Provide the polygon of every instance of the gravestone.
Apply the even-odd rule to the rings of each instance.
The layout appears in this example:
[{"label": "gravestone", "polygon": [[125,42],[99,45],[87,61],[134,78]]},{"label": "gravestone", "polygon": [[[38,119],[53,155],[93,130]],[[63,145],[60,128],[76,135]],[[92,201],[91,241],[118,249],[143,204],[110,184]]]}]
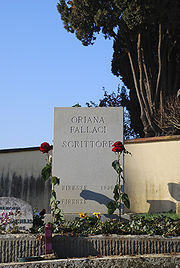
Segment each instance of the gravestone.
[{"label": "gravestone", "polygon": [[12,197],[0,197],[0,223],[3,224],[3,220],[6,224],[6,228],[12,227],[12,221],[16,221],[19,228],[19,230],[27,230],[32,227],[33,221],[33,211],[31,205],[23,200]]},{"label": "gravestone", "polygon": [[[60,207],[66,216],[77,216],[79,212],[82,212],[91,214],[94,212],[101,212],[101,214],[107,215],[106,203],[113,200],[113,193],[114,185],[116,184],[117,174],[112,167],[112,161],[118,158],[112,150],[112,144],[117,141],[123,141],[123,107],[116,107],[106,108],[108,107],[84,108],[77,107],[69,108],[60,108],[56,107],[54,113],[53,168],[53,176],[56,176],[60,178],[60,185],[56,187],[57,198],[60,202]],[[123,166],[123,157],[121,157],[121,163]]]}]

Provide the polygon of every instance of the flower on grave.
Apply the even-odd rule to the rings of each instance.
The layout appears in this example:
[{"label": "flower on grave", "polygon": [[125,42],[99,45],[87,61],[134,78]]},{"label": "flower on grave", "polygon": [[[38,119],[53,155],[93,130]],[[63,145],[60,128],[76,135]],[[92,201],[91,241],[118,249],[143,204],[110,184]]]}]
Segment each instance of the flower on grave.
[{"label": "flower on grave", "polygon": [[[57,200],[56,199],[55,185],[59,185],[61,179],[55,176],[52,176],[52,155],[48,152],[51,150],[51,146],[47,142],[43,142],[40,147],[40,151],[44,154],[45,153],[47,153],[47,160],[48,162],[42,170],[41,173],[42,176],[45,181],[50,180],[51,186],[52,184],[50,203],[51,211],[53,218],[53,220],[54,224],[58,224],[59,222],[64,220],[64,216],[61,209],[59,209],[58,204],[61,202]],[[38,214],[43,217],[46,212],[45,209]]]},{"label": "flower on grave", "polygon": [[116,210],[117,208],[119,211],[119,219],[121,219],[121,207],[122,207],[121,203],[123,202],[126,207],[129,208],[130,208],[130,202],[127,194],[121,189],[122,181],[124,182],[123,169],[120,162],[120,157],[122,152],[124,152],[126,154],[131,154],[125,148],[122,142],[121,141],[117,141],[111,146],[113,147],[112,150],[113,152],[117,153],[117,160],[115,160],[112,162],[112,166],[115,170],[117,174],[117,181],[113,191],[113,196],[114,200],[110,201],[106,204],[106,206],[108,209],[108,214],[113,214]]},{"label": "flower on grave", "polygon": [[86,213],[79,212],[80,218],[84,219],[85,218],[87,217]]},{"label": "flower on grave", "polygon": [[7,213],[4,212],[3,217],[4,219],[8,219],[8,217]]},{"label": "flower on grave", "polygon": [[44,153],[48,153],[51,149],[50,145],[48,144],[50,143],[44,142],[43,142],[40,147],[40,151],[44,154]]},{"label": "flower on grave", "polygon": [[94,212],[93,215],[95,215],[97,218],[98,219],[102,218],[101,217],[101,213],[99,212]]},{"label": "flower on grave", "polygon": [[12,229],[13,227],[14,229],[14,215],[12,211],[12,210],[7,211],[9,212],[2,211],[0,214],[0,226],[2,229],[2,230],[6,232]]},{"label": "flower on grave", "polygon": [[125,149],[124,146],[121,141],[118,141],[116,142],[111,146],[115,148],[112,148],[113,153],[114,152],[118,152],[122,153]]},{"label": "flower on grave", "polygon": [[11,209],[10,211],[9,209],[8,216],[14,215]]},{"label": "flower on grave", "polygon": [[5,217],[6,214],[4,210],[0,213],[0,216]]}]

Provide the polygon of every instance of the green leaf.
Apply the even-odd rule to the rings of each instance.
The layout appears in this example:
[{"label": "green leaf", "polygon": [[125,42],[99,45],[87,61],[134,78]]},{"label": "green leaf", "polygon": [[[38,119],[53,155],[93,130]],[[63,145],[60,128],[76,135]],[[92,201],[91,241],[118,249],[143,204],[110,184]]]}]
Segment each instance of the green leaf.
[{"label": "green leaf", "polygon": [[126,154],[130,154],[132,156],[131,152],[130,152],[125,149],[124,150],[125,155]]},{"label": "green leaf", "polygon": [[51,185],[52,183],[55,187],[55,185],[59,185],[60,181],[60,179],[54,176],[54,177],[51,178]]},{"label": "green leaf", "polygon": [[115,169],[118,174],[123,171],[122,170],[122,169],[118,160],[114,160],[112,163],[112,167]]},{"label": "green leaf", "polygon": [[55,198],[56,200],[56,193],[53,189],[51,192],[51,196]]},{"label": "green leaf", "polygon": [[130,203],[128,195],[126,193],[122,193],[121,196],[121,198],[125,206],[129,209],[130,207]]},{"label": "green leaf", "polygon": [[107,203],[106,206],[108,209],[108,214],[111,215],[113,214],[117,207],[117,203],[115,201],[111,201]]},{"label": "green leaf", "polygon": [[54,214],[59,214],[60,210],[59,208],[56,208],[54,212]]},{"label": "green leaf", "polygon": [[41,174],[44,180],[46,181],[50,178],[51,174],[51,172],[52,168],[50,164],[46,164],[46,165],[42,170]]},{"label": "green leaf", "polygon": [[113,191],[114,195],[115,202],[116,201],[120,200],[119,199],[119,186],[120,185],[116,184]]},{"label": "green leaf", "polygon": [[55,201],[55,197],[53,195],[50,199],[50,205],[52,205]]}]

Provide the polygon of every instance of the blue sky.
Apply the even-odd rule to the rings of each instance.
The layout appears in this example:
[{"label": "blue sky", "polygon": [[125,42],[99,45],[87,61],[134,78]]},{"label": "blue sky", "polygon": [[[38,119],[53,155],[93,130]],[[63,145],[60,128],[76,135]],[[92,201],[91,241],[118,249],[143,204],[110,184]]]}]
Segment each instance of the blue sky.
[{"label": "blue sky", "polygon": [[112,41],[104,40],[100,35],[93,46],[83,47],[80,41],[76,39],[75,35],[66,32],[63,25],[56,7],[58,0],[0,0],[0,93],[1,98],[0,113],[0,149],[13,148],[19,148],[39,146],[44,140],[52,144],[53,136],[53,111],[54,107],[70,107],[78,102],[84,107],[86,102],[92,100],[97,102],[103,95],[102,87],[104,86],[109,92],[116,90],[120,80],[111,74],[112,45]]}]

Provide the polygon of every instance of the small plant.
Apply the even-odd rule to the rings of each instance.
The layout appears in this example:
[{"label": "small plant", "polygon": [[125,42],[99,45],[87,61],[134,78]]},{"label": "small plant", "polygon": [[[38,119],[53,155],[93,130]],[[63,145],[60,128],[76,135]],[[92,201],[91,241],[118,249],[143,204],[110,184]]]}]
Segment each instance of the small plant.
[{"label": "small plant", "polygon": [[165,237],[172,236],[179,236],[180,234],[180,221],[178,217],[174,217],[164,213],[160,214],[156,214],[152,215],[145,214],[147,215],[137,215],[133,216],[130,222],[131,232],[131,234],[144,234],[157,235],[161,235]]},{"label": "small plant", "polygon": [[101,216],[100,212],[94,212],[92,216],[87,216],[87,214],[82,212],[79,212],[79,217],[72,221],[66,221],[60,226],[59,227],[59,233],[64,234],[69,233],[74,236],[85,235],[91,235],[103,233],[102,232],[101,226],[102,224],[100,221]]},{"label": "small plant", "polygon": [[41,228],[44,227],[44,221],[43,221],[45,213],[46,213],[46,210],[44,209],[42,209],[39,213],[36,207],[35,209],[34,207],[33,212],[33,225],[30,229],[31,232],[34,233],[41,232]]},{"label": "small plant", "polygon": [[43,154],[46,153],[47,155],[47,159],[48,163],[46,165],[42,170],[41,174],[45,181],[50,180],[52,186],[51,193],[50,203],[51,211],[53,218],[54,227],[56,228],[58,224],[64,220],[64,216],[61,209],[58,206],[60,202],[57,199],[56,201],[56,197],[55,186],[60,184],[60,179],[54,176],[52,176],[52,155],[49,153],[51,149],[50,145],[46,142],[45,142],[40,145],[40,150]]},{"label": "small plant", "polygon": [[[180,235],[180,223],[179,219],[173,219],[165,216],[159,215],[155,215],[149,218],[142,216],[132,216],[131,220],[126,222],[115,219],[111,219],[104,222],[102,222],[95,216],[88,216],[87,217],[85,213],[81,213],[80,217],[72,221],[64,221],[62,225],[59,228],[58,232],[64,235],[80,236],[81,235],[85,236],[90,235],[106,234],[106,235],[110,234],[127,235],[131,234],[132,235],[160,235],[164,237],[174,236],[175,237]],[[85,216],[82,217],[82,214],[85,214]]]},{"label": "small plant", "polygon": [[125,181],[124,180],[124,178],[122,175],[123,170],[120,164],[120,156],[123,151],[125,152],[123,153],[129,153],[125,148],[121,141],[117,141],[111,146],[113,146],[112,151],[116,153],[117,155],[117,160],[115,160],[112,162],[112,166],[115,170],[117,173],[117,181],[113,191],[114,196],[113,194],[114,201],[111,201],[106,204],[106,205],[108,209],[108,214],[113,214],[117,208],[119,211],[119,219],[121,219],[121,203],[123,202],[126,207],[129,208],[130,208],[130,202],[127,194],[122,191],[121,188],[121,180]]}]

